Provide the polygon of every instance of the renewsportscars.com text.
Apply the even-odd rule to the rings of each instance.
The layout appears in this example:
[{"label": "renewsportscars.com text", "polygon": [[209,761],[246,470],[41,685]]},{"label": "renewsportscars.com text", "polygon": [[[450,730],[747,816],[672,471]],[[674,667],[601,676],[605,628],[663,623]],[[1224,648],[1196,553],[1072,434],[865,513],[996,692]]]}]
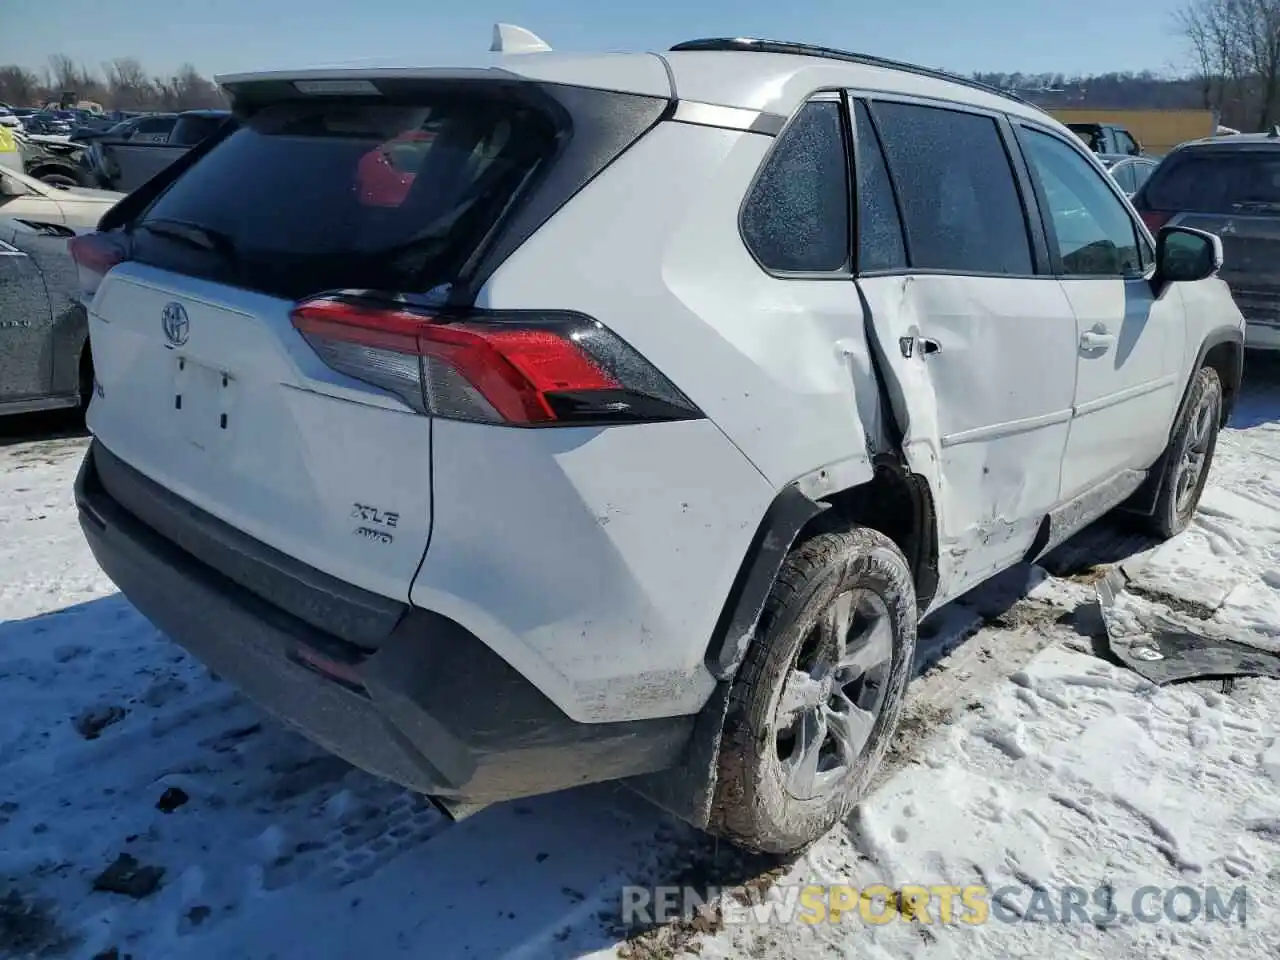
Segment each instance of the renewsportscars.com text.
[{"label": "renewsportscars.com text", "polygon": [[879,883],[861,889],[849,884],[776,886],[763,892],[674,886],[643,887],[629,886],[622,889],[620,919],[625,925],[666,923],[714,909],[726,924],[812,924],[859,922],[878,925],[899,922],[928,924],[1051,923],[1102,925],[1126,916],[1142,923],[1247,922],[1248,888],[1141,886],[1126,892],[1108,886],[1039,888],[1012,886],[905,885],[895,889]]}]

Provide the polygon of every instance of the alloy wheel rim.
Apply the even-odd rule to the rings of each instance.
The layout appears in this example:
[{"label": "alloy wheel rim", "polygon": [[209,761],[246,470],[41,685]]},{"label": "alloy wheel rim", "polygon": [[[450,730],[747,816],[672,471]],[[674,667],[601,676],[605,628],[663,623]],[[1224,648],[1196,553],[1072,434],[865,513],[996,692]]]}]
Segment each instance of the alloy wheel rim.
[{"label": "alloy wheel rim", "polygon": [[891,618],[885,601],[872,591],[852,588],[837,595],[825,608],[805,638],[785,682],[775,713],[775,747],[782,780],[789,795],[799,800],[811,800],[841,785],[859,764],[871,738],[884,705],[894,646]]},{"label": "alloy wheel rim", "polygon": [[1175,508],[1179,514],[1184,512],[1191,500],[1207,465],[1209,445],[1212,437],[1213,404],[1210,396],[1205,396],[1194,413],[1188,430],[1174,480]]}]

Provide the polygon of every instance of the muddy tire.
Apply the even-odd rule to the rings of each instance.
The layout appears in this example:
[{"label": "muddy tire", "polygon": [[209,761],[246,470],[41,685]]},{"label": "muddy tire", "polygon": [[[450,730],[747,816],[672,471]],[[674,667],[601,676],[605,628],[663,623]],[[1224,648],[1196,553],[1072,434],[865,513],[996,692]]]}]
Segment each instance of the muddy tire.
[{"label": "muddy tire", "polygon": [[744,847],[768,853],[793,853],[818,839],[851,813],[883,758],[900,715],[915,652],[917,613],[912,574],[900,549],[884,535],[865,527],[813,536],[791,552],[776,579],[752,645],[734,682],[719,759],[717,788],[709,830]]},{"label": "muddy tire", "polygon": [[1216,370],[1203,366],[1195,375],[1186,407],[1167,449],[1160,484],[1160,492],[1151,515],[1145,519],[1144,525],[1151,534],[1162,539],[1169,539],[1185,529],[1194,515],[1209,473],[1220,427],[1222,412],[1222,386]]}]

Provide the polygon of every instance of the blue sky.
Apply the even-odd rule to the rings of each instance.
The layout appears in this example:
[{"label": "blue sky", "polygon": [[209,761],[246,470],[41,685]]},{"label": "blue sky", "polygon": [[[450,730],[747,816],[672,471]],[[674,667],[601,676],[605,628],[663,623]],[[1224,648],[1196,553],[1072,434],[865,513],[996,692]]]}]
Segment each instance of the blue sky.
[{"label": "blue sky", "polygon": [[1180,0],[870,0],[559,0],[466,0],[456,6],[423,0],[0,0],[0,61],[41,69],[50,54],[64,53],[91,66],[121,56],[137,56],[152,73],[169,72],[186,60],[207,74],[377,56],[416,57],[426,62],[462,49],[486,50],[494,20],[513,22],[534,30],[558,50],[660,49],[682,39],[703,36],[746,35],[815,42],[966,72],[976,70],[1099,72],[1122,69],[1168,71],[1186,66],[1185,47],[1172,22]]}]

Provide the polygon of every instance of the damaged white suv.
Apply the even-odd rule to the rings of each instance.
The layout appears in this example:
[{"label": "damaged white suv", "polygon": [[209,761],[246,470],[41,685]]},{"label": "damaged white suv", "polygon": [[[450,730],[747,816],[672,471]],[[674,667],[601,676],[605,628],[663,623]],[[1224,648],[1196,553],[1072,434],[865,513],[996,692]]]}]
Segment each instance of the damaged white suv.
[{"label": "damaged white suv", "polygon": [[618,778],[695,824],[759,850],[792,851],[824,833],[854,806],[888,744],[912,669],[918,619],[1001,570],[1036,557],[1120,504],[1167,537],[1188,524],[1242,376],[1242,319],[1222,281],[1217,238],[1174,227],[1153,240],[1117,186],[1070,132],[1036,108],[970,81],[872,57],[767,41],[697,40],[662,53],[561,57],[520,31],[499,30],[508,50],[453,67],[390,65],[221,77],[239,119],[120,203],[74,250],[89,297],[97,384],[88,419],[94,437],[76,486],[84,531],[101,565],[145,616],[264,706],[351,762],[434,797],[456,816],[503,799]]}]

